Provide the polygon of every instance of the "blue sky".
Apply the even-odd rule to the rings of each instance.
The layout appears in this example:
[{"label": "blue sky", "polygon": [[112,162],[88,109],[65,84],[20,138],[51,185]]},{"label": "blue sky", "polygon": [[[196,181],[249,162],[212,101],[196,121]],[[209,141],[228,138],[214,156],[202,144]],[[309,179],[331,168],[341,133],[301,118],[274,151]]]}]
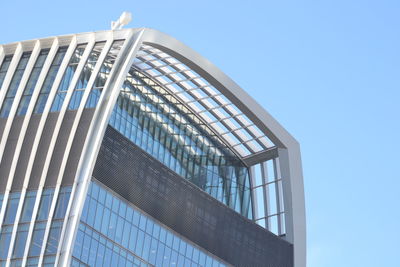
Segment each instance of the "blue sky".
[{"label": "blue sky", "polygon": [[400,233],[400,155],[400,1],[337,0],[315,1],[139,1],[36,1],[6,1],[2,4],[0,20],[1,29],[0,43],[4,43],[63,34],[109,29],[111,20],[117,19],[123,10],[132,11],[134,18],[131,27],[151,27],[167,33],[182,41],[213,62],[255,98],[301,143],[304,171],[308,235],[308,267],[354,267],[399,266],[398,260]]}]

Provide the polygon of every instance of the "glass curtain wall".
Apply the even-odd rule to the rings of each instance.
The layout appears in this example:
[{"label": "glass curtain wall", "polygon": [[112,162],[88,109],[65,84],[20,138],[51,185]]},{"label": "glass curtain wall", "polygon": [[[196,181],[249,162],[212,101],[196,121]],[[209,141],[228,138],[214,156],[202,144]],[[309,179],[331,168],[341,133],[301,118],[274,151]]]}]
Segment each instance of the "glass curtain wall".
[{"label": "glass curtain wall", "polygon": [[[20,192],[12,192],[9,196],[5,215],[0,235],[0,266],[4,266],[9,252],[9,248],[13,247],[11,259],[11,266],[20,266],[26,245],[29,226],[31,222],[34,205],[37,193],[37,190],[29,190],[26,194],[19,223],[17,226],[17,233],[14,246],[10,245],[11,235],[14,225],[17,209],[21,194]],[[41,252],[45,228],[48,218],[48,214],[51,203],[51,199],[54,193],[54,188],[46,188],[42,193],[38,213],[35,222],[33,237],[29,246],[28,262],[31,264],[37,263]],[[68,203],[71,189],[71,187],[63,187],[60,192],[58,201],[56,207],[55,215],[52,221],[62,223]],[[55,237],[55,230],[51,229],[49,238],[47,245],[46,255],[55,255],[54,247],[56,248],[58,244],[58,237]],[[3,194],[0,199],[3,200]]]},{"label": "glass curtain wall", "polygon": [[160,224],[147,215],[119,197],[109,189],[96,181],[92,181],[90,186],[81,217],[81,221],[74,246],[72,266],[91,266],[95,267],[106,266],[177,266],[184,267],[189,266],[198,267],[202,266],[215,267],[228,266],[220,260]]},{"label": "glass curtain wall", "polygon": [[6,75],[7,71],[12,59],[12,55],[7,55],[9,56],[5,56],[5,58],[4,58],[0,68],[0,89],[2,85]]},{"label": "glass curtain wall", "polygon": [[234,210],[246,217],[252,219],[250,186],[248,169],[226,146],[222,144],[204,127],[197,127],[201,125],[206,126],[199,119],[169,92],[142,73],[132,68],[129,73],[122,87],[115,107],[111,116],[109,124],[137,145],[177,173]]},{"label": "glass curtain wall", "polygon": [[24,72],[32,52],[24,52],[17,66],[10,84],[5,98],[0,112],[0,117],[4,118],[8,116],[19,85],[21,81]]}]

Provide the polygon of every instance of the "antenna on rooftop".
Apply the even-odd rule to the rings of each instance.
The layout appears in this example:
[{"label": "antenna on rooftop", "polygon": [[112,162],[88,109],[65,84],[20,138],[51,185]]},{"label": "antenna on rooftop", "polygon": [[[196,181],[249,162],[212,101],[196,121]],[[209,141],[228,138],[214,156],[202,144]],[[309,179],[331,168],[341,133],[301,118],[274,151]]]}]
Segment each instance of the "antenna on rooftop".
[{"label": "antenna on rooftop", "polygon": [[111,24],[111,29],[113,30],[122,29],[122,27],[128,24],[132,19],[132,14],[130,12],[124,11],[121,15],[117,21],[112,21]]}]

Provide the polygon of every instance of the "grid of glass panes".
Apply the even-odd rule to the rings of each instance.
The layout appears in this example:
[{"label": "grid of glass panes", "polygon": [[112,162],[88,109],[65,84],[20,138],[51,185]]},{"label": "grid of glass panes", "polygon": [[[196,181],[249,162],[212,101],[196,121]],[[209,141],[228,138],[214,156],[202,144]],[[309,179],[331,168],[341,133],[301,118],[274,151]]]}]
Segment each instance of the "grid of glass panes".
[{"label": "grid of glass panes", "polygon": [[75,86],[74,91],[69,102],[68,107],[69,110],[74,110],[78,109],[82,96],[96,64],[102,50],[104,48],[105,42],[99,42],[97,43],[96,43],[90,54],[84,67],[81,73]]},{"label": "grid of glass panes", "polygon": [[43,113],[51,88],[57,75],[59,69],[66,53],[68,47],[60,47],[57,52],[48,72],[45,80],[41,88],[34,110],[35,113]]},{"label": "grid of glass panes", "polygon": [[94,108],[97,104],[101,94],[103,88],[109,76],[111,70],[119,53],[124,42],[124,40],[118,40],[114,41],[107,55],[100,68],[100,69],[90,93],[87,101],[84,108]]},{"label": "grid of glass panes", "polygon": [[76,47],[76,48],[70,60],[66,70],[59,86],[58,89],[57,93],[53,102],[50,111],[53,112],[60,111],[62,105],[66,95],[69,86],[74,75],[78,65],[86,48],[87,44],[81,44]]},{"label": "grid of glass panes", "polygon": [[158,82],[172,92],[188,106],[214,130],[218,133],[218,136],[227,143],[242,157],[250,156],[254,153],[258,153],[274,145],[264,133],[233,103],[226,98],[218,89],[211,85],[208,81],[184,64],[172,56],[160,50],[149,45],[142,45],[135,62],[135,66],[152,77]]},{"label": "grid of glass panes", "polygon": [[9,56],[5,56],[1,65],[0,70],[0,89],[2,85],[4,80],[9,66],[11,62],[13,56],[11,55],[7,55]]},{"label": "grid of glass panes", "polygon": [[282,187],[282,179],[280,176],[278,169],[279,168],[278,164],[279,160],[278,159],[273,159],[254,165],[251,172],[253,184],[252,185],[252,190],[256,205],[254,220],[259,225],[278,235],[285,235],[285,216]]},{"label": "grid of glass panes", "polygon": [[35,87],[42,69],[45,61],[49,52],[49,49],[42,49],[36,61],[33,69],[30,75],[30,77],[25,88],[21,99],[19,105],[17,112],[17,115],[25,115],[31,98]]},{"label": "grid of glass panes", "polygon": [[8,116],[19,85],[21,81],[23,75],[32,52],[24,52],[21,57],[18,64],[13,76],[13,77],[9,86],[7,92],[5,99],[3,100],[3,104],[0,113],[0,117],[4,118]]},{"label": "grid of glass panes", "polygon": [[138,71],[132,69],[129,73],[120,93],[109,123],[113,127],[137,145],[177,173],[195,184],[200,188],[239,213],[248,218],[252,219],[250,186],[248,170],[243,164],[225,145],[221,144],[213,134],[200,127],[201,123],[195,115],[166,90]]},{"label": "grid of glass panes", "polygon": [[227,265],[216,258],[160,224],[133,206],[99,183],[93,181],[90,185],[81,218],[81,223],[74,246],[73,256],[76,260],[74,266],[145,266],[149,265],[154,266],[194,266],[198,267],[202,266],[221,267]]},{"label": "grid of glass panes", "polygon": [[[0,239],[0,266],[4,265],[10,248],[12,248],[11,261],[11,266],[20,266],[26,245],[29,228],[37,194],[36,190],[27,191],[25,197],[21,215],[18,222],[16,236],[14,244],[10,244],[13,227],[15,222],[17,209],[21,196],[21,192],[12,192],[9,196],[6,211],[1,230]],[[48,220],[49,211],[54,193],[54,188],[48,188],[42,191],[38,213],[35,221],[35,225],[32,239],[29,247],[28,262],[30,264],[38,261],[42,247],[45,229],[46,224]],[[47,241],[45,255],[54,255],[57,248],[61,227],[68,203],[70,195],[71,187],[62,187],[58,196],[55,213],[53,219],[49,237]],[[0,198],[2,204],[3,195]],[[46,263],[50,260],[46,258]]]}]

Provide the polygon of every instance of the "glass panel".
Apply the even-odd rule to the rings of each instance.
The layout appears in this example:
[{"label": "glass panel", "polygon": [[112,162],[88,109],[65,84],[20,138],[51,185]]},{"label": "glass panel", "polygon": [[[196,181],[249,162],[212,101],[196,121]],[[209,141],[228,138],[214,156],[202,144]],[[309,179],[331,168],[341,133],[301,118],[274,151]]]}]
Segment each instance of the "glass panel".
[{"label": "glass panel", "polygon": [[3,226],[1,231],[0,238],[0,260],[3,260],[7,258],[7,255],[10,244],[11,233],[12,231],[12,226]]},{"label": "glass panel", "polygon": [[46,224],[45,222],[40,222],[42,223],[36,223],[35,227],[34,228],[33,234],[30,246],[29,254],[27,255],[32,256],[39,256],[40,254],[43,241]]},{"label": "glass panel", "polygon": [[90,94],[86,103],[85,108],[95,108],[99,99],[103,88],[107,80],[114,63],[119,53],[124,41],[122,40],[117,40],[119,41],[114,41],[103,63],[97,76],[93,87],[91,90]]},{"label": "glass panel", "polygon": [[[39,256],[42,246],[44,240],[44,236],[46,224],[48,220],[49,212],[52,202],[54,198],[54,188],[48,188],[43,191],[41,195],[41,199],[37,216],[36,221],[33,232],[28,255],[30,256]],[[62,225],[64,219],[65,213],[69,200],[71,189],[71,187],[61,187],[59,192],[56,206],[51,225],[49,234],[46,245],[46,255],[56,254],[54,253],[57,251]],[[37,192],[28,192],[27,196],[30,194],[34,195]],[[49,264],[52,260],[52,257],[48,258]],[[25,204],[31,202],[26,199]],[[29,203],[27,207],[31,206]]]},{"label": "glass panel", "polygon": [[49,49],[42,49],[37,59],[26,86],[25,87],[22,97],[20,101],[19,106],[17,111],[17,115],[22,116],[20,115],[25,115],[31,98],[38,79],[46,58],[49,52]]},{"label": "glass panel", "polygon": [[53,222],[50,229],[50,233],[48,238],[47,243],[45,254],[48,255],[55,254],[57,251],[58,246],[58,242],[60,238],[62,223],[62,221],[60,220]]},{"label": "glass panel", "polygon": [[5,225],[9,224],[13,224],[15,219],[16,214],[20,196],[20,193],[18,192],[14,192],[9,195],[9,199],[6,210],[5,217],[3,224]]},{"label": "glass panel", "polygon": [[87,84],[92,74],[94,68],[96,64],[101,52],[104,48],[105,42],[99,42],[97,43],[96,43],[93,49],[88,58],[87,62],[84,67],[81,73],[77,83],[68,107],[69,110],[74,110],[78,108],[82,97],[83,95],[83,90],[87,88]]},{"label": "glass panel", "polygon": [[8,117],[14,98],[22,77],[24,73],[25,69],[32,52],[24,52],[19,62],[15,71],[5,98],[4,101],[2,108],[0,112],[0,117],[4,117],[2,118]]},{"label": "glass panel", "polygon": [[28,191],[25,197],[25,201],[22,213],[20,220],[21,223],[26,222],[30,222],[33,210],[36,197],[36,191]]},{"label": "glass panel", "polygon": [[74,52],[72,56],[59,86],[58,89],[57,93],[53,102],[50,112],[55,112],[60,111],[62,105],[66,95],[68,88],[73,77],[75,73],[77,67],[81,59],[87,45],[88,44],[80,44],[82,45],[78,45]]},{"label": "glass panel", "polygon": [[17,234],[15,242],[14,251],[12,255],[13,258],[19,258],[23,257],[24,250],[28,232],[29,224],[22,224],[18,227],[17,232]]},{"label": "glass panel", "polygon": [[3,62],[0,68],[0,89],[1,87],[7,72],[9,66],[11,62],[13,56],[11,55],[9,55],[4,57]]},{"label": "glass panel", "polygon": [[48,72],[45,80],[43,84],[35,106],[34,113],[42,113],[46,104],[47,99],[50,91],[59,69],[68,47],[60,47],[56,55]]}]

